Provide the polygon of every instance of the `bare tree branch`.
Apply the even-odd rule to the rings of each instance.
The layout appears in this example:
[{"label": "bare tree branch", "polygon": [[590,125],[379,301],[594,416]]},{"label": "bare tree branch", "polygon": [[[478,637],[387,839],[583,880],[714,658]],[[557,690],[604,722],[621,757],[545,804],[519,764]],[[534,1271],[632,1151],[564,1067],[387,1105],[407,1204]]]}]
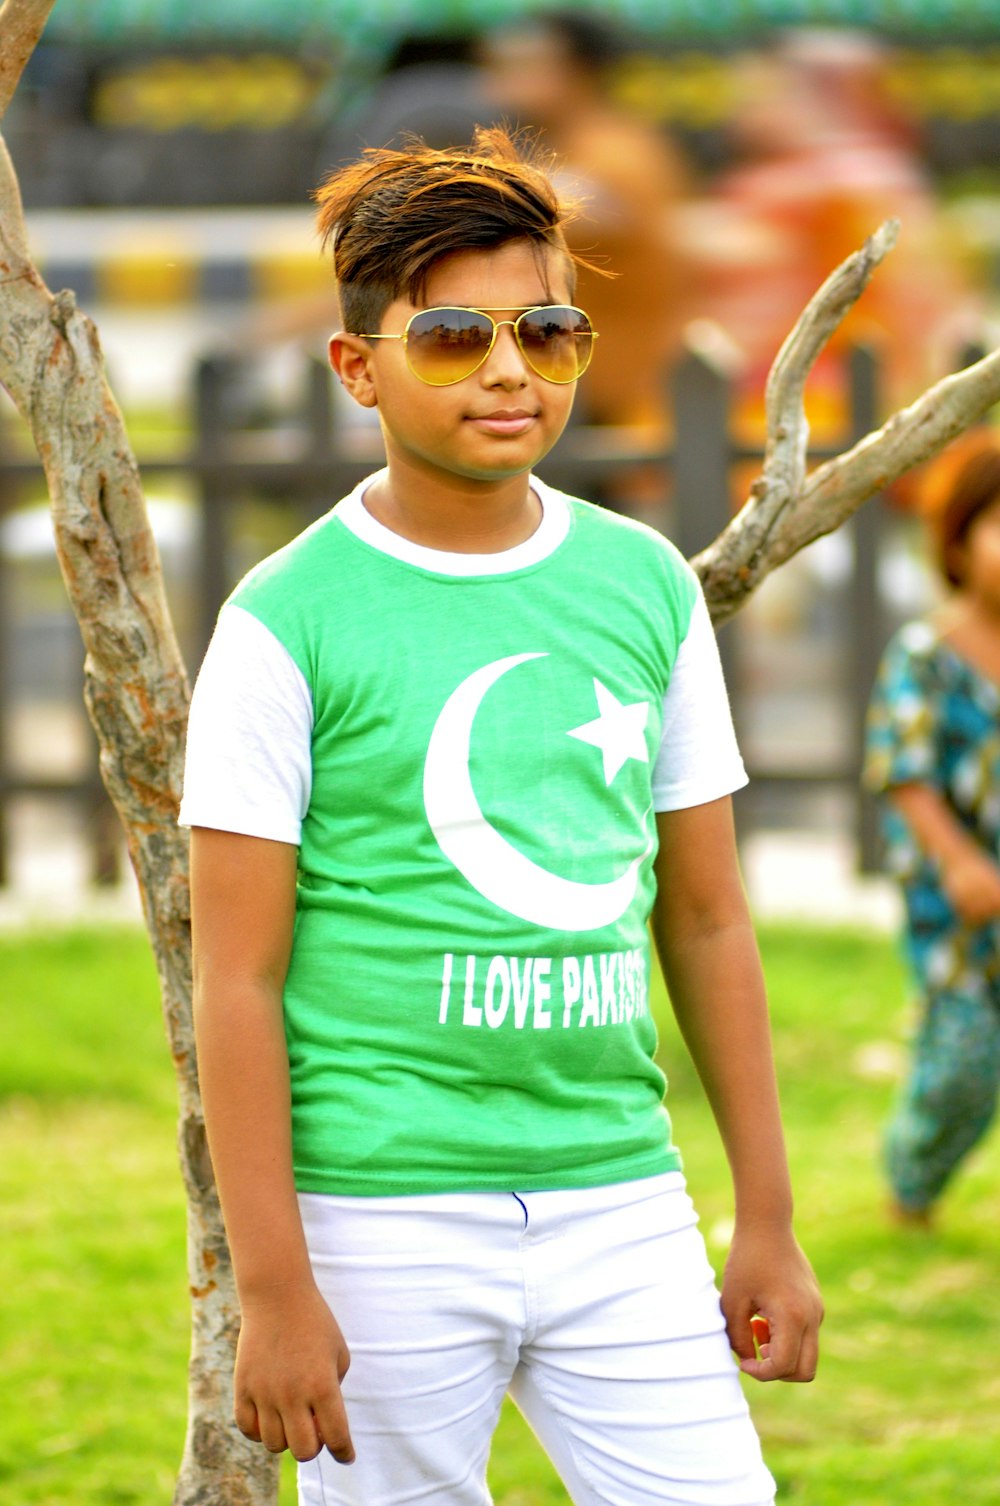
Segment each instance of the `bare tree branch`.
[{"label": "bare tree branch", "polygon": [[5,0],[0,10],[0,120],[2,120],[13,97],[23,71],[35,48],[56,0]]},{"label": "bare tree branch", "polygon": [[[849,451],[819,466],[804,486],[799,516],[790,517],[780,539],[776,565],[823,533],[831,531],[873,493],[891,484],[908,470],[940,451],[945,445],[984,416],[1000,399],[1000,351],[994,351],[970,366],[936,383],[911,405],[895,414],[879,431],[866,437]],[[823,520],[824,527],[815,529],[811,515]]]},{"label": "bare tree branch", "polygon": [[808,375],[828,341],[867,286],[874,271],[897,241],[899,220],[888,220],[870,237],[863,248],[846,259],[822,285],[782,345],[768,375],[765,394],[766,422],[766,447],[762,473],[770,498],[787,500],[798,495],[804,482],[809,431],[803,402]]},{"label": "bare tree branch", "polygon": [[876,266],[895,243],[897,223],[889,220],[822,285],[782,346],[768,381],[768,428],[763,473],[752,486],[749,499],[720,535],[691,561],[702,582],[712,619],[718,625],[732,617],[766,575],[819,536],[834,531],[869,497],[942,449],[948,442],[981,418],[1000,398],[1000,352],[992,353],[972,366],[935,384],[909,407],[895,414],[884,426],[806,477],[807,428],[803,405],[807,376],[828,338],[863,291]]}]

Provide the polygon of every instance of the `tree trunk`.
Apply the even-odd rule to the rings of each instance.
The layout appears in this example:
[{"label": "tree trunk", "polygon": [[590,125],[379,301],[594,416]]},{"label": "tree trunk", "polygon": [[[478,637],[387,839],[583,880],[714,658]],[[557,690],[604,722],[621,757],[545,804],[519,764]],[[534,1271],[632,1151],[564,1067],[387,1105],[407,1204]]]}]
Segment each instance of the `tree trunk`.
[{"label": "tree trunk", "polygon": [[[271,1506],[277,1493],[277,1460],[243,1438],[232,1422],[231,1381],[239,1317],[230,1261],[209,1157],[198,1088],[192,1024],[187,835],[176,826],[189,689],[163,590],[158,553],[150,530],[139,475],[119,410],[106,383],[98,334],[67,291],[52,297],[29,259],[17,183],[5,146],[0,138],[0,379],[30,427],[48,482],[60,566],[85,645],[85,701],[99,741],[101,773],[125,830],[159,976],[165,1022],[179,1091],[179,1152],[188,1205],[188,1265],[192,1307],[188,1432],[175,1497],[176,1506]],[[0,106],[5,105],[52,3],[33,6],[9,2],[0,13]]]}]

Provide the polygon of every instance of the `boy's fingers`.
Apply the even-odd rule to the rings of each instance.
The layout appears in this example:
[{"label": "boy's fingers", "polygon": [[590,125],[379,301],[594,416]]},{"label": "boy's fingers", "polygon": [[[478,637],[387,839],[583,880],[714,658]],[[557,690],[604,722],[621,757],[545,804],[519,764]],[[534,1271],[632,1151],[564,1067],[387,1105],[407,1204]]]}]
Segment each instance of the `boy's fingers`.
[{"label": "boy's fingers", "polygon": [[258,1443],[262,1442],[257,1410],[253,1402],[247,1399],[237,1400],[234,1406],[234,1419],[237,1427],[242,1434],[251,1441]]},{"label": "boy's fingers", "polygon": [[281,1415],[278,1411],[272,1408],[265,1408],[258,1413],[260,1440],[268,1451],[275,1454],[279,1454],[289,1447]]},{"label": "boy's fingers", "polygon": [[804,1335],[799,1355],[798,1373],[792,1379],[807,1382],[813,1380],[818,1369],[819,1351],[819,1336],[817,1327],[810,1327]]},{"label": "boy's fingers", "polygon": [[322,1448],[322,1442],[312,1410],[306,1408],[297,1412],[294,1418],[285,1417],[284,1428],[288,1448],[293,1457],[299,1462],[303,1462],[314,1459]]},{"label": "boy's fingers", "polygon": [[294,1416],[285,1416],[275,1408],[264,1408],[260,1413],[252,1402],[247,1401],[235,1408],[235,1420],[241,1432],[251,1441],[263,1444],[268,1451],[276,1454],[288,1450],[297,1461],[312,1460],[325,1445],[336,1460],[346,1464],[353,1462],[355,1455],[343,1402],[339,1392],[314,1412],[307,1408]]},{"label": "boy's fingers", "polygon": [[315,1407],[315,1422],[320,1442],[340,1464],[354,1463],[355,1453],[342,1396],[338,1390]]},{"label": "boy's fingers", "polygon": [[727,1334],[730,1346],[740,1361],[755,1361],[760,1357],[765,1357],[767,1351],[762,1347],[769,1344],[770,1336],[770,1324],[761,1312],[754,1312],[749,1318],[742,1310],[739,1315],[727,1319]]},{"label": "boy's fingers", "polygon": [[727,1323],[727,1335],[730,1346],[734,1352],[741,1361],[754,1359],[756,1353],[750,1324],[745,1320],[732,1320]]},{"label": "boy's fingers", "polygon": [[780,1380],[800,1382],[808,1382],[814,1378],[818,1363],[818,1332],[814,1326],[803,1328],[797,1325],[783,1324],[769,1334],[767,1341],[760,1346],[760,1358],[741,1360],[740,1368],[745,1373],[761,1381]]},{"label": "boy's fingers", "polygon": [[782,1325],[777,1332],[772,1334],[766,1346],[766,1355],[762,1353],[763,1362],[769,1366],[774,1378],[785,1379],[792,1378],[797,1370],[801,1345],[801,1332],[787,1325]]}]

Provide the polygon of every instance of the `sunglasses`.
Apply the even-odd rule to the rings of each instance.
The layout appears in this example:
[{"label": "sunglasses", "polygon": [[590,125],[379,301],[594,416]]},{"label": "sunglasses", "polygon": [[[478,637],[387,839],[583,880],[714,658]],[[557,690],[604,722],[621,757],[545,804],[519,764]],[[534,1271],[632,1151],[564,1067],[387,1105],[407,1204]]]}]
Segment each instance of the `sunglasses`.
[{"label": "sunglasses", "polygon": [[469,376],[482,366],[493,349],[500,327],[510,326],[521,354],[530,368],[547,381],[566,385],[578,379],[588,368],[597,336],[586,313],[572,306],[556,305],[528,309],[513,320],[494,320],[487,311],[460,307],[436,307],[417,312],[409,319],[402,335],[365,335],[366,339],[402,339],[408,367],[421,381],[433,386],[449,386]]}]

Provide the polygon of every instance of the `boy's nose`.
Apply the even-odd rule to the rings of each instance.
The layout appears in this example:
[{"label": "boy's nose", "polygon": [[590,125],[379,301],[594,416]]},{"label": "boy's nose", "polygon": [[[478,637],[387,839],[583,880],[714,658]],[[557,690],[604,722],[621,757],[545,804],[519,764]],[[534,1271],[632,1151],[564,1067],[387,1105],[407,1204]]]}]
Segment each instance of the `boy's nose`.
[{"label": "boy's nose", "polygon": [[498,325],[495,343],[482,369],[484,382],[489,386],[498,385],[507,388],[519,387],[527,384],[529,368],[518,346],[512,321],[500,321]]}]

